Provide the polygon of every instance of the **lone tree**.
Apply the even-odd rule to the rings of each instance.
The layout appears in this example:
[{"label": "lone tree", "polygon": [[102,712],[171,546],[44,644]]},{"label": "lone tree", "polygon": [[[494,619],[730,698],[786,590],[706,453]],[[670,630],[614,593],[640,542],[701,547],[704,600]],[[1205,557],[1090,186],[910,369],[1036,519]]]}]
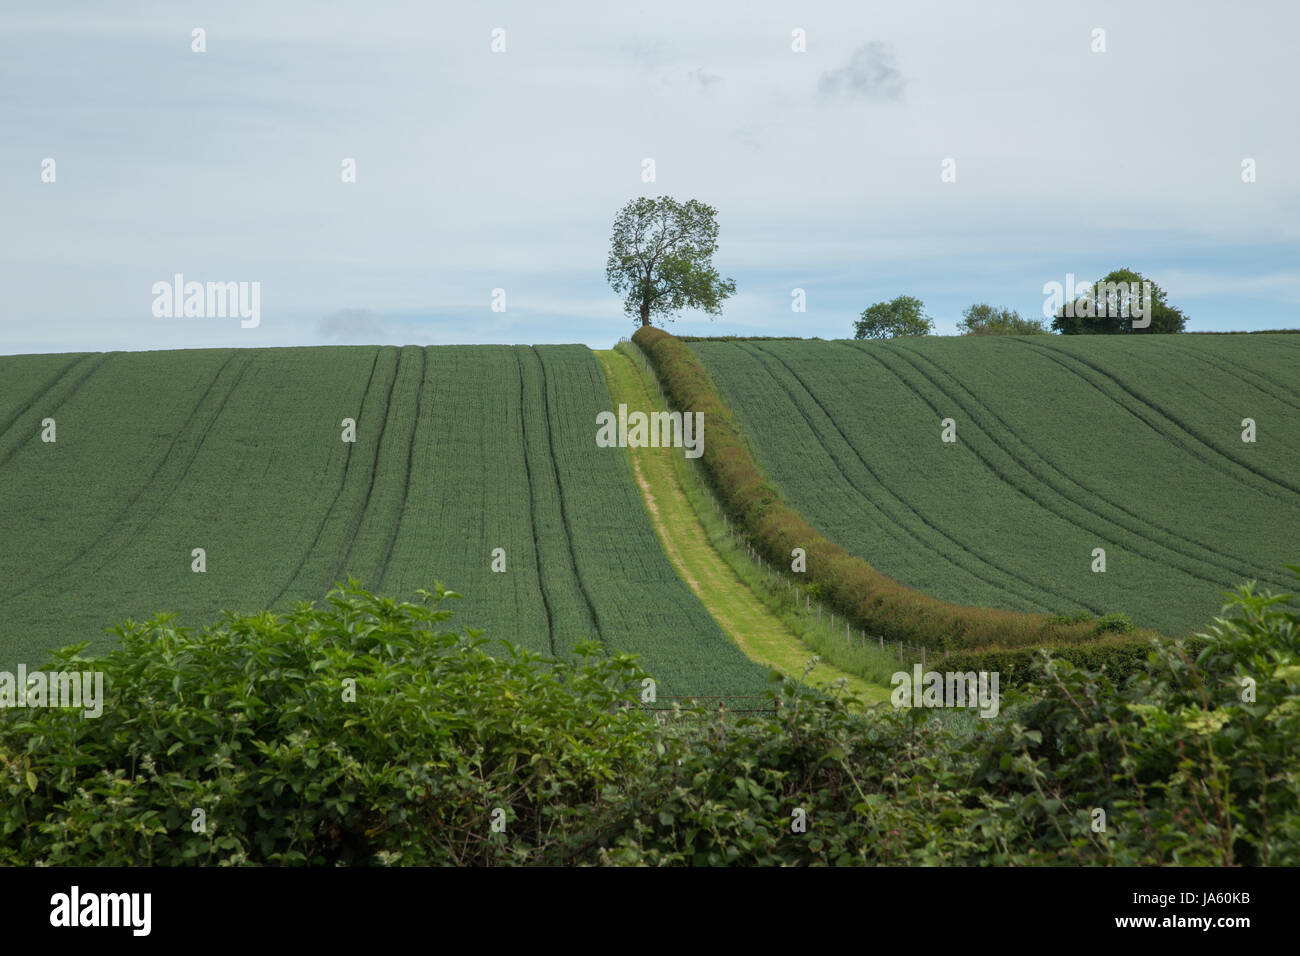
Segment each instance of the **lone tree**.
[{"label": "lone tree", "polygon": [[963,319],[957,323],[956,328],[961,335],[1011,335],[1048,334],[1041,321],[1022,318],[1017,311],[1003,308],[996,308],[988,304],[980,303],[968,307],[963,313]]},{"label": "lone tree", "polygon": [[654,317],[672,319],[684,308],[698,308],[712,315],[721,315],[721,302],[736,291],[734,280],[720,278],[710,259],[717,248],[716,209],[692,199],[681,204],[669,196],[652,199],[643,197],[627,202],[615,220],[605,275],[617,293],[625,293],[624,312],[648,327]]},{"label": "lone tree", "polygon": [[1091,290],[1062,305],[1056,312],[1052,324],[1053,331],[1065,334],[1175,333],[1184,331],[1187,319],[1180,309],[1167,304],[1165,292],[1154,283],[1150,283],[1150,315],[1145,315],[1135,321],[1150,324],[1134,326],[1134,312],[1145,310],[1143,284],[1149,282],[1139,272],[1124,268],[1113,271],[1093,285]]},{"label": "lone tree", "polygon": [[878,302],[865,309],[855,324],[854,339],[883,338],[927,335],[933,330],[933,321],[923,313],[923,302],[913,297],[901,295],[890,302]]}]

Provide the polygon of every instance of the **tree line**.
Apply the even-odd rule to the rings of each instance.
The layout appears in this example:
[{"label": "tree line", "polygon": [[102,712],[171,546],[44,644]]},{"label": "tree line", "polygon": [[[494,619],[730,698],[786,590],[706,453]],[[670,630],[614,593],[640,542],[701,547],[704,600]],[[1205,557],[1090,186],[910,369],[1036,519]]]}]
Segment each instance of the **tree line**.
[{"label": "tree line", "polygon": [[[718,246],[717,210],[695,199],[684,202],[666,196],[655,198],[641,197],[628,202],[616,217],[605,274],[614,290],[624,295],[624,311],[641,327],[650,326],[655,319],[672,320],[684,308],[699,309],[712,316],[721,315],[723,301],[736,292],[735,280],[722,278],[711,260]],[[956,327],[961,335],[1120,334],[1184,332],[1187,320],[1182,311],[1168,303],[1164,290],[1134,270],[1122,267],[1080,290],[1058,306],[1049,330],[1042,320],[1026,318],[1014,310],[977,302],[966,309]],[[935,324],[919,298],[901,294],[894,299],[869,305],[853,325],[856,340],[931,335]],[[1149,300],[1138,291],[1149,288]]]},{"label": "tree line", "polygon": [[[963,311],[957,329],[960,335],[1010,335],[1083,334],[1172,333],[1185,331],[1187,318],[1181,310],[1169,304],[1164,290],[1134,270],[1125,268],[1112,271],[1057,308],[1049,328],[1041,320],[1022,317],[1017,311],[984,303],[973,304]],[[933,333],[934,322],[918,298],[901,294],[893,300],[874,303],[864,310],[854,325],[854,339],[873,339],[928,335]],[[1149,304],[1126,290],[1141,289],[1147,284],[1150,290]],[[1135,312],[1142,312],[1141,318],[1134,318]]]}]

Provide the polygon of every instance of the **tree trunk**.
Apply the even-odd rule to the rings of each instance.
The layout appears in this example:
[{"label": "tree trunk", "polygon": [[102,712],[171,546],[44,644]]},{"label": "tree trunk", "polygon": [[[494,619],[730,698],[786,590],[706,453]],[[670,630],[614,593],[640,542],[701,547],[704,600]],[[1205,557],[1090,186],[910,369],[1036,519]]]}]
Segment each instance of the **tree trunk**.
[{"label": "tree trunk", "polygon": [[648,300],[642,302],[640,309],[641,327],[647,327],[651,324],[649,315],[650,311],[650,303]]}]

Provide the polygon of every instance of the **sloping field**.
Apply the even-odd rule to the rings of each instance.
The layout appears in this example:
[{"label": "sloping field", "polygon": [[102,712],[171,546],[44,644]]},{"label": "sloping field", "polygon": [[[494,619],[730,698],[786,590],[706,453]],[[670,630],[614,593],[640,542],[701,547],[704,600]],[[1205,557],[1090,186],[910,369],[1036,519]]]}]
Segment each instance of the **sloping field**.
[{"label": "sloping field", "polygon": [[[665,553],[712,616],[748,657],[798,679],[816,652],[775,615],[714,547],[701,515],[695,511],[678,462],[686,462],[678,449],[667,447],[636,447],[627,450],[646,508]],[[651,393],[628,352],[612,350],[598,353],[612,396],[632,409],[666,410],[663,400]],[[826,688],[843,679],[847,690],[867,702],[887,702],[889,692],[823,659],[803,678],[810,684]]]},{"label": "sloping field", "polygon": [[[1289,589],[1282,565],[1300,560],[1300,345],[1292,335],[1243,336],[1003,337],[877,342],[772,341],[690,343],[737,417],[761,466],[789,504],[828,538],[902,583],[957,604],[1045,612],[1127,613],[1139,625],[1178,634],[1201,626],[1220,609],[1222,592],[1248,578],[1277,590]],[[1106,549],[1106,573],[1091,571],[1094,548]],[[956,443],[941,442],[941,420],[955,421]],[[1242,442],[1244,418],[1255,419],[1257,442]]]},{"label": "sloping field", "polygon": [[[199,623],[224,608],[246,612],[322,598],[333,582],[353,575],[377,592],[405,598],[436,581],[465,595],[458,620],[539,652],[566,654],[580,639],[600,640],[608,651],[637,652],[664,694],[757,693],[765,686],[765,670],[745,660],[675,573],[660,549],[630,474],[624,449],[595,447],[596,413],[612,408],[600,365],[584,346],[295,348],[0,357],[0,667],[41,664],[48,648],[88,640],[102,650],[116,640],[103,631],[111,623],[169,609]],[[41,441],[41,421],[56,419],[56,442]],[[356,442],[342,441],[344,418],[356,419]],[[206,551],[206,572],[192,571],[194,548]],[[496,548],[505,550],[505,572],[490,570]]]}]

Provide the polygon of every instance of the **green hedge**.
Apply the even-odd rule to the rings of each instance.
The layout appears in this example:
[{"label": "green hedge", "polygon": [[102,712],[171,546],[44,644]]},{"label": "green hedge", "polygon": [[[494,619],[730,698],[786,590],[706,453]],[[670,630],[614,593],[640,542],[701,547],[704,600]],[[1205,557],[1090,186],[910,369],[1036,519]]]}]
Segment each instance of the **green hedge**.
[{"label": "green hedge", "polygon": [[450,628],[441,588],[417,604],[376,597],[351,582],[319,606],[300,605],[292,614],[229,615],[197,632],[164,615],[120,629],[122,648],[92,662],[65,648],[46,670],[97,670],[105,680],[100,717],[62,708],[0,708],[0,866],[219,865],[1108,865],[1299,865],[1300,617],[1273,598],[1241,588],[1193,658],[1180,642],[1152,642],[1156,665],[1126,682],[1038,655],[1031,680],[987,720],[968,710],[847,706],[836,697],[810,697],[791,680],[773,682],[783,706],[721,724],[714,713],[660,722],[638,706],[642,674],[632,658],[582,644],[578,662],[547,662],[519,650],[490,657],[476,631]]},{"label": "green hedge", "polygon": [[[704,413],[705,435],[702,463],[708,480],[725,508],[768,561],[788,568],[793,547],[806,550],[808,582],[817,586],[826,605],[875,637],[949,651],[995,646],[1005,648],[1068,645],[1095,641],[1095,624],[1081,621],[1062,623],[1060,617],[954,605],[898,583],[821,535],[782,500],[774,486],[763,476],[747,446],[739,426],[702,363],[681,340],[658,328],[642,327],[632,339],[647,354],[674,408]],[[1155,634],[1140,630],[1133,637],[1145,639]]]},{"label": "green hedge", "polygon": [[[1084,643],[1055,645],[1045,648],[1053,657],[1066,660],[1078,667],[1105,673],[1117,680],[1145,670],[1154,647],[1152,639],[1135,639],[1130,637],[1108,636]],[[1038,648],[988,648],[977,650],[952,652],[937,660],[930,669],[957,672],[998,672],[1002,688],[1029,683],[1037,667]],[[1185,644],[1192,654],[1198,653],[1205,645],[1204,639],[1188,638]]]}]

